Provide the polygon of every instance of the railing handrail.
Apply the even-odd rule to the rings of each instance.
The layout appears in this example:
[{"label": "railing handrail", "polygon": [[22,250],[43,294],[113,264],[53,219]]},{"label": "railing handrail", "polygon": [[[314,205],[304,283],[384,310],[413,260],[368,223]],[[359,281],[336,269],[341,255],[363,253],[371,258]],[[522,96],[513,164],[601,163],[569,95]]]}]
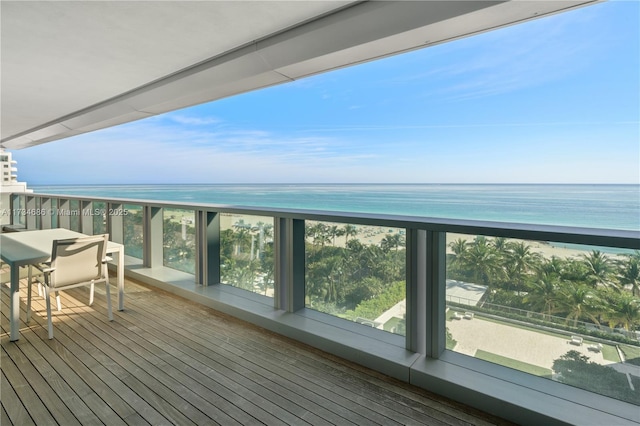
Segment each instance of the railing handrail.
[{"label": "railing handrail", "polygon": [[383,214],[331,211],[285,208],[270,208],[207,203],[188,203],[171,201],[105,197],[87,195],[83,196],[58,194],[34,193],[11,193],[11,195],[22,195],[30,197],[52,198],[70,200],[94,201],[115,204],[133,204],[164,208],[212,211],[223,213],[251,215],[343,223],[352,223],[364,225],[419,229],[428,231],[456,233],[564,243],[640,250],[640,231],[613,229],[606,229],[534,224],[517,223],[461,219],[452,219]]}]

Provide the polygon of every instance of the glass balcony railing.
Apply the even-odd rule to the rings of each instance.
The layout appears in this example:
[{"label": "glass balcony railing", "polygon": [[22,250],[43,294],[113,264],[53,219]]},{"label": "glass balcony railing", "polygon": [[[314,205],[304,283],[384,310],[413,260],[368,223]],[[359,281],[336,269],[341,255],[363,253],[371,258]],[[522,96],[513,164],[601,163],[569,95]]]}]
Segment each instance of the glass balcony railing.
[{"label": "glass balcony railing", "polygon": [[79,232],[81,231],[81,217],[80,200],[73,199],[69,201],[68,217],[69,219],[69,225],[71,230]]},{"label": "glass balcony railing", "polygon": [[406,292],[406,251],[404,235],[404,229],[385,227],[310,221],[306,221],[305,234],[306,271],[305,304],[309,308],[371,327],[403,335],[405,334]]},{"label": "glass balcony railing", "polygon": [[547,242],[486,237],[476,235],[448,234],[447,275],[446,285],[448,349],[484,360],[639,405],[640,375],[634,373],[640,372],[640,349],[638,343],[640,320],[639,278],[640,252],[636,251]]},{"label": "glass balcony railing", "polygon": [[132,204],[124,204],[122,210],[124,243],[126,255],[139,259],[143,258],[144,243],[143,224],[143,210],[141,206]]},{"label": "glass balcony railing", "polygon": [[168,209],[163,209],[163,250],[164,266],[192,274],[195,274],[195,214],[193,210],[177,209]]},{"label": "glass balcony railing", "polygon": [[221,216],[221,238],[220,242],[221,252],[220,260],[221,274],[221,281],[226,284],[270,297],[274,296],[274,271],[273,230],[274,226],[272,217],[249,215],[232,215],[226,214]]},{"label": "glass balcony railing", "polygon": [[107,231],[106,223],[107,219],[107,206],[105,202],[93,202],[92,206],[90,211],[85,211],[84,214],[87,214],[92,217],[93,221],[93,233],[94,235],[106,233]]},{"label": "glass balcony railing", "polygon": [[[147,269],[170,268],[184,272],[196,286],[224,284],[232,292],[259,294],[276,309],[322,318],[327,324],[386,342],[431,359],[446,358],[473,369],[477,362],[505,373],[514,384],[524,377],[545,378],[542,382],[568,389],[578,388],[635,406],[640,404],[640,233],[636,231],[601,230],[464,221],[450,221],[358,214],[234,208],[125,200],[98,199],[91,201],[94,210],[116,204],[128,213],[120,220],[107,216],[73,214],[58,217],[51,225],[101,233],[109,230],[124,239],[126,255],[139,258]],[[85,198],[36,194],[34,205],[49,205],[73,212],[89,201]],[[31,221],[26,216],[15,216],[13,222],[41,227],[45,221]],[[12,196],[13,209],[28,204],[23,194]],[[572,392],[562,390],[565,399]]]}]

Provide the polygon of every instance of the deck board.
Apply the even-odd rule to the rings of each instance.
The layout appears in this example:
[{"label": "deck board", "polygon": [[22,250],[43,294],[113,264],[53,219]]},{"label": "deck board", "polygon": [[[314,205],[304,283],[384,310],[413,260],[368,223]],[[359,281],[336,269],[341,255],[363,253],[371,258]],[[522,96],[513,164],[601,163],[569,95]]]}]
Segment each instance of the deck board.
[{"label": "deck board", "polygon": [[423,424],[460,426],[467,425],[509,425],[506,421],[454,402],[218,312],[204,306],[147,286],[127,280],[126,311],[114,311],[115,322],[107,321],[104,289],[96,289],[95,305],[87,307],[88,291],[80,288],[61,293],[63,310],[54,314],[54,340],[47,339],[45,303],[41,297],[34,296],[32,321],[25,325],[26,289],[21,289],[20,341],[11,343],[8,337],[8,286],[2,285],[0,324],[2,335],[2,399],[0,416],[3,425],[54,424],[97,424],[122,425],[159,424],[198,425],[206,424],[375,425]]}]

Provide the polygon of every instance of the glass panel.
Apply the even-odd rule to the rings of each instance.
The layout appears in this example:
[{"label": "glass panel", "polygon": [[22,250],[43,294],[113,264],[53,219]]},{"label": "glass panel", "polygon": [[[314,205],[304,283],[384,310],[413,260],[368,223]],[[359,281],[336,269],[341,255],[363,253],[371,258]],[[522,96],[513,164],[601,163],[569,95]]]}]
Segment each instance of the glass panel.
[{"label": "glass panel", "polygon": [[532,374],[640,405],[640,299],[640,252],[618,249],[456,234],[447,234],[447,345],[448,349]]},{"label": "glass panel", "polygon": [[80,232],[80,200],[69,200],[69,210],[70,229],[74,231]]},{"label": "glass panel", "polygon": [[139,259],[143,259],[143,210],[141,206],[136,205],[124,204],[123,209],[125,214],[123,215],[124,233],[124,238],[125,254]]},{"label": "glass panel", "polygon": [[50,212],[51,216],[51,227],[53,228],[57,228],[58,226],[58,199],[52,198],[50,201],[51,208]]},{"label": "glass panel", "polygon": [[406,252],[405,229],[321,222],[307,221],[305,226],[306,266],[306,296],[305,303],[307,307],[342,318],[401,335],[405,335],[406,291]]},{"label": "glass panel", "polygon": [[221,279],[223,283],[257,293],[272,297],[274,293],[274,267],[273,240],[274,218],[262,216],[221,214],[220,226],[221,230]]},{"label": "glass panel", "polygon": [[106,233],[106,223],[107,217],[106,202],[92,202],[92,208],[91,215],[93,222],[93,234],[97,235]]},{"label": "glass panel", "polygon": [[195,213],[193,210],[171,209],[163,209],[163,219],[164,223],[163,234],[163,242],[164,266],[175,269],[195,275]]},{"label": "glass panel", "polygon": [[26,215],[23,213],[26,213],[26,196],[14,195],[13,198],[13,225],[21,225],[26,226]]}]

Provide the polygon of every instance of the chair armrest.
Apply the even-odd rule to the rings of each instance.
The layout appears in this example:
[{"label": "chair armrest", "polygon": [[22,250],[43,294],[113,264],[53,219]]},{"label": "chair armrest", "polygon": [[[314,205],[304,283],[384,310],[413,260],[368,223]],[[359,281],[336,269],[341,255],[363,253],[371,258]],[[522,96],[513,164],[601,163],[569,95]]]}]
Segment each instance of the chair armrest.
[{"label": "chair armrest", "polygon": [[113,259],[111,257],[107,256],[103,259],[102,263],[106,263],[112,261]]},{"label": "chair armrest", "polygon": [[48,263],[43,263],[41,264],[34,264],[30,265],[32,266],[39,270],[40,272],[45,273],[49,273],[54,271],[55,269]]}]

